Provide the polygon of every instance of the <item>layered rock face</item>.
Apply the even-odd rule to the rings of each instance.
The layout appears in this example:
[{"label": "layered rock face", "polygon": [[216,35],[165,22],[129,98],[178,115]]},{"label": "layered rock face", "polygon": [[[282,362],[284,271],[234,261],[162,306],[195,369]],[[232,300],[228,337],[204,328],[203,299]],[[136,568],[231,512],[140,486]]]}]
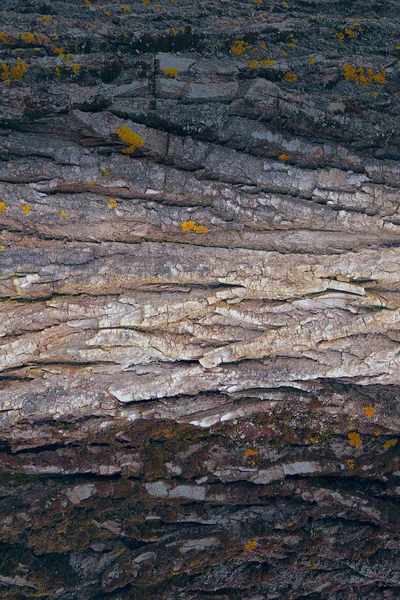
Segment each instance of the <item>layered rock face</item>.
[{"label": "layered rock face", "polygon": [[265,599],[394,600],[400,598],[400,370],[400,8],[398,0],[368,2],[234,0],[126,0],[119,2],[3,0],[0,24],[0,596],[5,599],[86,600],[261,600]]}]

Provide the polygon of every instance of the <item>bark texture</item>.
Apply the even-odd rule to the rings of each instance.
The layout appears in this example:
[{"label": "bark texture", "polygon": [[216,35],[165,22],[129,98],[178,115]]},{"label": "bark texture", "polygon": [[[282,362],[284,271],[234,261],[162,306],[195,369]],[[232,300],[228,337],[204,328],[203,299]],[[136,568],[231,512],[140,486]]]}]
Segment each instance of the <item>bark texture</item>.
[{"label": "bark texture", "polygon": [[0,18],[0,596],[6,599],[42,598],[46,600],[261,600],[265,599],[394,600],[400,598],[400,402],[400,72],[400,5],[398,0],[374,1],[127,0],[120,2],[3,0]]}]

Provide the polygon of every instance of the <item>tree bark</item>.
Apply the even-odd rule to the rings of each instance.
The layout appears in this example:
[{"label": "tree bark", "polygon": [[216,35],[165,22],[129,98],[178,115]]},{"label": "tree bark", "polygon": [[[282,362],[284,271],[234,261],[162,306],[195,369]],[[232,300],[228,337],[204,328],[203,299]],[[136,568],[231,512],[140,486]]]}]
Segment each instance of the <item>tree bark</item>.
[{"label": "tree bark", "polygon": [[250,1],[126,0],[126,4],[82,1],[54,2],[3,0],[0,39],[0,312],[0,592],[3,599],[112,600],[232,600],[293,599],[368,600],[400,598],[399,427],[400,357],[400,85],[400,14],[398,1]]}]

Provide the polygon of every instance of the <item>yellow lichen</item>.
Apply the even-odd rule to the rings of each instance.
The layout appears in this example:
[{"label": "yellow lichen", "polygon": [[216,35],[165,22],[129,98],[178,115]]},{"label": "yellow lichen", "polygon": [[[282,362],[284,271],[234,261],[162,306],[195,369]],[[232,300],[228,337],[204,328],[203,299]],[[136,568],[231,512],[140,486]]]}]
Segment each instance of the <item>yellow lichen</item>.
[{"label": "yellow lichen", "polygon": [[271,66],[276,64],[276,61],[274,60],[253,60],[249,62],[248,67],[249,68],[251,69],[262,66]]},{"label": "yellow lichen", "polygon": [[282,4],[283,7],[287,9],[289,8],[289,6],[287,2],[285,1],[283,1]]},{"label": "yellow lichen", "polygon": [[317,60],[313,57],[310,57],[308,60],[309,64],[311,65],[315,63],[316,61]]},{"label": "yellow lichen", "polygon": [[292,527],[293,525],[293,521],[292,523],[291,521],[287,523],[287,527]]},{"label": "yellow lichen", "polygon": [[147,5],[150,4],[150,0],[142,0],[142,3]]},{"label": "yellow lichen", "polygon": [[130,13],[132,12],[132,8],[130,6],[126,5],[122,5],[121,8],[122,12],[126,13]]},{"label": "yellow lichen", "polygon": [[87,185],[91,185],[92,186],[96,184],[97,183],[93,181],[89,181],[88,183],[87,181]]},{"label": "yellow lichen", "polygon": [[348,459],[345,461],[348,466],[349,469],[354,469],[355,467],[355,461],[352,459]]},{"label": "yellow lichen", "polygon": [[184,221],[182,224],[182,231],[193,231],[198,234],[201,233],[208,233],[208,229],[206,227],[200,226],[195,225],[194,221]]},{"label": "yellow lichen", "polygon": [[381,435],[381,431],[378,430],[374,432],[374,435],[377,437]]},{"label": "yellow lichen", "polygon": [[263,3],[263,0],[253,0],[255,4],[259,5]]},{"label": "yellow lichen", "polygon": [[137,134],[133,132],[129,126],[120,126],[116,132],[121,140],[130,145],[122,150],[123,153],[132,153],[138,148],[144,145],[145,141]]},{"label": "yellow lichen", "polygon": [[4,245],[0,245],[0,249],[1,251],[5,251],[5,246]]},{"label": "yellow lichen", "polygon": [[258,451],[256,450],[249,449],[245,451],[244,456],[253,456],[258,455]]},{"label": "yellow lichen", "polygon": [[164,71],[164,75],[172,77],[176,77],[178,74],[178,70],[175,68],[165,68]]},{"label": "yellow lichen", "polygon": [[116,208],[117,206],[117,200],[113,198],[110,198],[108,201],[110,208]]},{"label": "yellow lichen", "polygon": [[378,94],[379,93],[375,90],[374,89],[371,93],[371,96],[375,99],[377,98]]},{"label": "yellow lichen", "polygon": [[20,40],[26,43],[30,44],[37,43],[37,39],[35,34],[30,32],[27,32],[20,35]]},{"label": "yellow lichen", "polygon": [[399,44],[395,46],[395,50],[400,50],[400,44]]},{"label": "yellow lichen", "polygon": [[24,214],[28,214],[31,209],[30,205],[26,203],[24,204],[23,204],[21,208],[24,213]]},{"label": "yellow lichen", "polygon": [[50,16],[45,15],[40,18],[40,20],[41,22],[50,23],[52,22],[52,17]]},{"label": "yellow lichen", "polygon": [[310,566],[313,570],[314,569],[317,567],[317,562],[314,560],[312,560],[310,564]]},{"label": "yellow lichen", "polygon": [[345,29],[345,31],[346,35],[350,38],[355,38],[355,32],[351,29]]},{"label": "yellow lichen", "polygon": [[297,76],[295,73],[287,72],[284,77],[284,80],[287,82],[293,82],[297,81]]},{"label": "yellow lichen", "polygon": [[6,211],[7,206],[6,208],[6,203],[3,201],[1,201],[0,204],[0,212],[4,211],[5,209]]},{"label": "yellow lichen", "polygon": [[348,439],[350,446],[357,447],[361,445],[362,443],[362,441],[360,435],[356,432],[349,432],[348,435]]},{"label": "yellow lichen", "polygon": [[60,76],[61,72],[58,66],[57,66],[54,71],[55,76],[58,76],[56,77]]},{"label": "yellow lichen", "polygon": [[373,81],[380,84],[385,84],[386,82],[386,70],[379,72],[376,74],[372,76]]},{"label": "yellow lichen", "polygon": [[79,72],[80,69],[80,65],[76,64],[73,64],[71,68],[72,72],[75,73]]},{"label": "yellow lichen", "polygon": [[254,540],[250,540],[246,542],[245,547],[246,550],[254,550],[256,548],[257,542]]},{"label": "yellow lichen", "polygon": [[104,167],[103,166],[102,171],[104,175],[108,175],[110,174],[110,170],[106,167]]},{"label": "yellow lichen", "polygon": [[375,408],[371,406],[367,406],[363,408],[366,415],[368,418],[372,418],[373,417],[375,412]]},{"label": "yellow lichen", "polygon": [[290,157],[291,159],[291,155],[285,153],[281,153],[278,158],[283,162],[286,162]]},{"label": "yellow lichen", "polygon": [[383,448],[385,449],[388,449],[395,446],[397,443],[397,439],[392,439],[387,441],[383,444]]},{"label": "yellow lichen", "polygon": [[63,209],[60,213],[61,216],[66,217],[68,216],[66,212],[65,212]]},{"label": "yellow lichen", "polygon": [[110,17],[111,16],[111,12],[110,11],[106,11],[104,12],[105,16]]}]

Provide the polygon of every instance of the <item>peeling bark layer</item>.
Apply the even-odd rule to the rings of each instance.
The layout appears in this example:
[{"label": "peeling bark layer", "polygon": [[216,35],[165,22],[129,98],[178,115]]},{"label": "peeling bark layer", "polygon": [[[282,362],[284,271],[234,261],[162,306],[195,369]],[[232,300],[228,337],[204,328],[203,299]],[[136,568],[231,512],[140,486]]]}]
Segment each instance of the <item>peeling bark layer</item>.
[{"label": "peeling bark layer", "polygon": [[151,600],[396,599],[400,597],[399,317],[400,313],[400,74],[400,18],[398,1],[350,2],[185,1],[51,2],[3,0],[0,40],[0,594],[7,599],[109,600],[147,599]]}]

